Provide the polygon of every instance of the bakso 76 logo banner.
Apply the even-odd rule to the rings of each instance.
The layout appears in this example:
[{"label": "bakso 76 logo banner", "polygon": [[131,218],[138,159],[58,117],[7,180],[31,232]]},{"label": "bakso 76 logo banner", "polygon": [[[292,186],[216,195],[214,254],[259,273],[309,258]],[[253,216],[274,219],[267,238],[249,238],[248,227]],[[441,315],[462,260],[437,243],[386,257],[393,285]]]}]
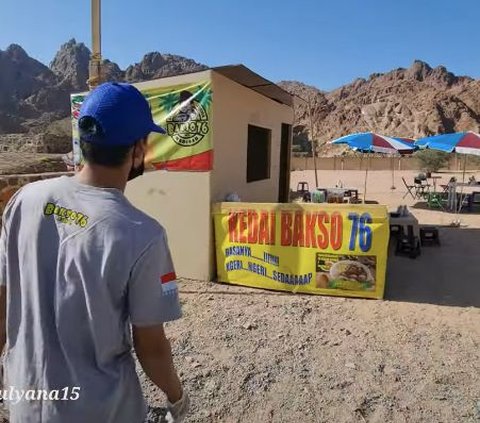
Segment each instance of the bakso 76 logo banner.
[{"label": "bakso 76 logo banner", "polygon": [[[158,169],[192,171],[207,171],[213,169],[212,130],[211,122],[212,94],[210,80],[194,83],[146,89],[141,91],[149,102],[154,121],[165,129],[167,133],[165,135],[153,133],[149,136],[145,165],[145,169]],[[71,95],[73,143],[74,160],[77,165],[81,162],[77,121],[82,102],[87,94]]]},{"label": "bakso 76 logo banner", "polygon": [[383,298],[384,292],[389,233],[388,214],[385,206],[375,205],[297,204],[269,204],[221,203],[214,206],[214,215],[218,280],[229,283],[269,289],[318,294],[373,298]]},{"label": "bakso 76 logo banner", "polygon": [[149,139],[149,147],[146,158],[146,165],[158,169],[207,171],[212,169],[213,163],[211,114],[212,100],[211,81],[143,90],[142,92],[149,101],[155,122],[166,129],[167,135],[152,134]]}]

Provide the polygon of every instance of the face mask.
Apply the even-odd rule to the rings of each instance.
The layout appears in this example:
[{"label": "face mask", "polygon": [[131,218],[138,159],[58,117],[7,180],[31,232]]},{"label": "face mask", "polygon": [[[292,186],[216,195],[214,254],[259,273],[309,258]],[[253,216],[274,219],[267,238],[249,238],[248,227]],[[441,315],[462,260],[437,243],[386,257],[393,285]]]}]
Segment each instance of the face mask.
[{"label": "face mask", "polygon": [[129,181],[139,176],[143,175],[144,171],[144,163],[142,160],[142,164],[136,168],[133,168],[133,165],[129,173],[128,177],[128,181]]},{"label": "face mask", "polygon": [[128,181],[129,181],[139,176],[143,175],[144,171],[144,157],[140,165],[136,168],[133,167],[133,158],[132,161],[132,166],[129,173],[128,177]]}]

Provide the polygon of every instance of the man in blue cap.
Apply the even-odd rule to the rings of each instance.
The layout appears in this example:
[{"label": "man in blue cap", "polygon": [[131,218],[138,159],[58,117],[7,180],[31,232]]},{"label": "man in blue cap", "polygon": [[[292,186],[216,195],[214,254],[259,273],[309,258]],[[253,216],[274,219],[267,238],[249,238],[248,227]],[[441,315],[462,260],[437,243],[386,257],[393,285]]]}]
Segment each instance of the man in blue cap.
[{"label": "man in blue cap", "polygon": [[29,184],[15,194],[5,209],[0,240],[0,350],[5,346],[5,374],[4,393],[11,392],[6,399],[12,423],[46,422],[51,423],[142,423],[146,416],[146,408],[132,353],[132,344],[146,374],[167,395],[169,412],[175,423],[184,419],[189,403],[173,364],[170,345],[164,333],[163,323],[181,317],[176,278],[164,228],[130,203],[123,194],[127,180],[142,174],[147,138],[151,132],[165,132],[154,123],[148,103],[137,89],[128,84],[106,83],[91,92],[82,106],[79,120],[80,142],[85,165],[76,176],[53,179]]}]

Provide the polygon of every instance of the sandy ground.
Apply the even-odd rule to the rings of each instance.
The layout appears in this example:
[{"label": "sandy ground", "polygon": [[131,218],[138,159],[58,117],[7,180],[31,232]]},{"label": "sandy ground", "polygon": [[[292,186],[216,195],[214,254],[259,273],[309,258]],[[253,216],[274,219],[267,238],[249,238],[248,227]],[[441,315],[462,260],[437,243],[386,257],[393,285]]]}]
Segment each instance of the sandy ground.
[{"label": "sandy ground", "polygon": [[[449,225],[456,218],[455,214],[446,212],[428,209],[424,201],[414,200],[409,196],[403,198],[407,192],[402,180],[402,176],[408,183],[413,184],[413,178],[419,172],[407,171],[395,172],[392,180],[392,171],[370,171],[367,177],[367,201],[372,201],[387,205],[392,211],[400,205],[407,205],[421,224]],[[345,187],[358,189],[363,195],[365,175],[365,171],[318,171],[319,188],[331,188],[341,181]],[[315,171],[297,171],[291,173],[291,188],[295,190],[299,181],[307,181],[311,189],[315,188]],[[478,212],[473,214],[461,213],[462,224],[472,228],[480,228],[480,216]],[[440,184],[447,184],[451,177],[456,177],[458,181],[462,182],[462,173],[435,173],[442,178],[437,180],[437,191],[441,189]],[[466,173],[466,183],[469,176],[473,175],[480,182],[480,171]],[[465,193],[471,192],[472,188],[465,188]],[[480,185],[474,189],[480,192]],[[396,187],[395,191],[391,189],[392,185]]]},{"label": "sandy ground", "polygon": [[[389,255],[386,298],[382,301],[287,294],[187,280],[180,283],[185,318],[167,325],[167,332],[172,338],[175,360],[193,402],[188,422],[333,422],[337,423],[364,422],[480,422],[480,264],[478,258],[480,235],[480,215],[462,215],[463,228],[441,228],[442,247],[423,248],[421,257],[415,260]],[[396,191],[390,192],[391,172],[373,172],[369,175],[368,198],[396,208],[400,204],[414,205],[412,200],[401,200],[404,192],[399,175]],[[341,173],[320,172],[321,186],[332,186],[340,179],[346,184],[363,190],[363,173],[346,171]],[[455,216],[447,213],[411,208],[421,223],[449,224]],[[153,406],[161,406],[164,400],[160,392],[144,381],[145,392]],[[296,173],[292,174],[292,187],[297,181],[308,180],[313,188],[313,173]],[[158,421],[152,414],[151,422]]]},{"label": "sandy ground", "polygon": [[[301,422],[306,423],[355,423],[480,422],[480,214],[461,214],[463,228],[441,227],[441,247],[423,248],[421,257],[415,260],[389,255],[385,301],[287,294],[190,280],[180,281],[180,289],[184,315],[181,320],[167,324],[167,334],[171,337],[175,361],[192,401],[192,410],[186,422],[259,423]],[[386,204],[392,209],[401,204],[408,204],[421,223],[448,225],[455,216],[444,212],[425,210],[424,205],[402,198],[404,191],[398,174],[397,190],[391,191],[391,172],[370,172],[368,187],[368,200]],[[333,186],[340,179],[347,185],[363,190],[363,173],[352,171],[338,172],[319,172],[320,186]],[[151,408],[148,423],[161,422],[164,395],[141,375],[142,383]],[[304,179],[314,186],[314,172],[295,172],[292,176],[292,187]],[[411,180],[413,173],[402,174]]]}]

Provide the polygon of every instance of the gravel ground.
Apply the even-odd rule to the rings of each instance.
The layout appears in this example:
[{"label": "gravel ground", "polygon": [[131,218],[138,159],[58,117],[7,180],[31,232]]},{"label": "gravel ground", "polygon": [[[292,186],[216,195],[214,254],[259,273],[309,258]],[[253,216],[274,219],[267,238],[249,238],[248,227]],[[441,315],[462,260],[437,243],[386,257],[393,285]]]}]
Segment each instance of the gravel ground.
[{"label": "gravel ground", "polygon": [[[167,331],[172,340],[176,364],[193,402],[188,422],[382,422],[480,422],[480,309],[399,302],[312,296],[301,296],[195,281],[181,281],[181,292],[185,318],[167,325]],[[145,381],[142,375],[145,392],[152,406],[164,405],[163,395]],[[161,421],[151,416],[150,422]]]}]

